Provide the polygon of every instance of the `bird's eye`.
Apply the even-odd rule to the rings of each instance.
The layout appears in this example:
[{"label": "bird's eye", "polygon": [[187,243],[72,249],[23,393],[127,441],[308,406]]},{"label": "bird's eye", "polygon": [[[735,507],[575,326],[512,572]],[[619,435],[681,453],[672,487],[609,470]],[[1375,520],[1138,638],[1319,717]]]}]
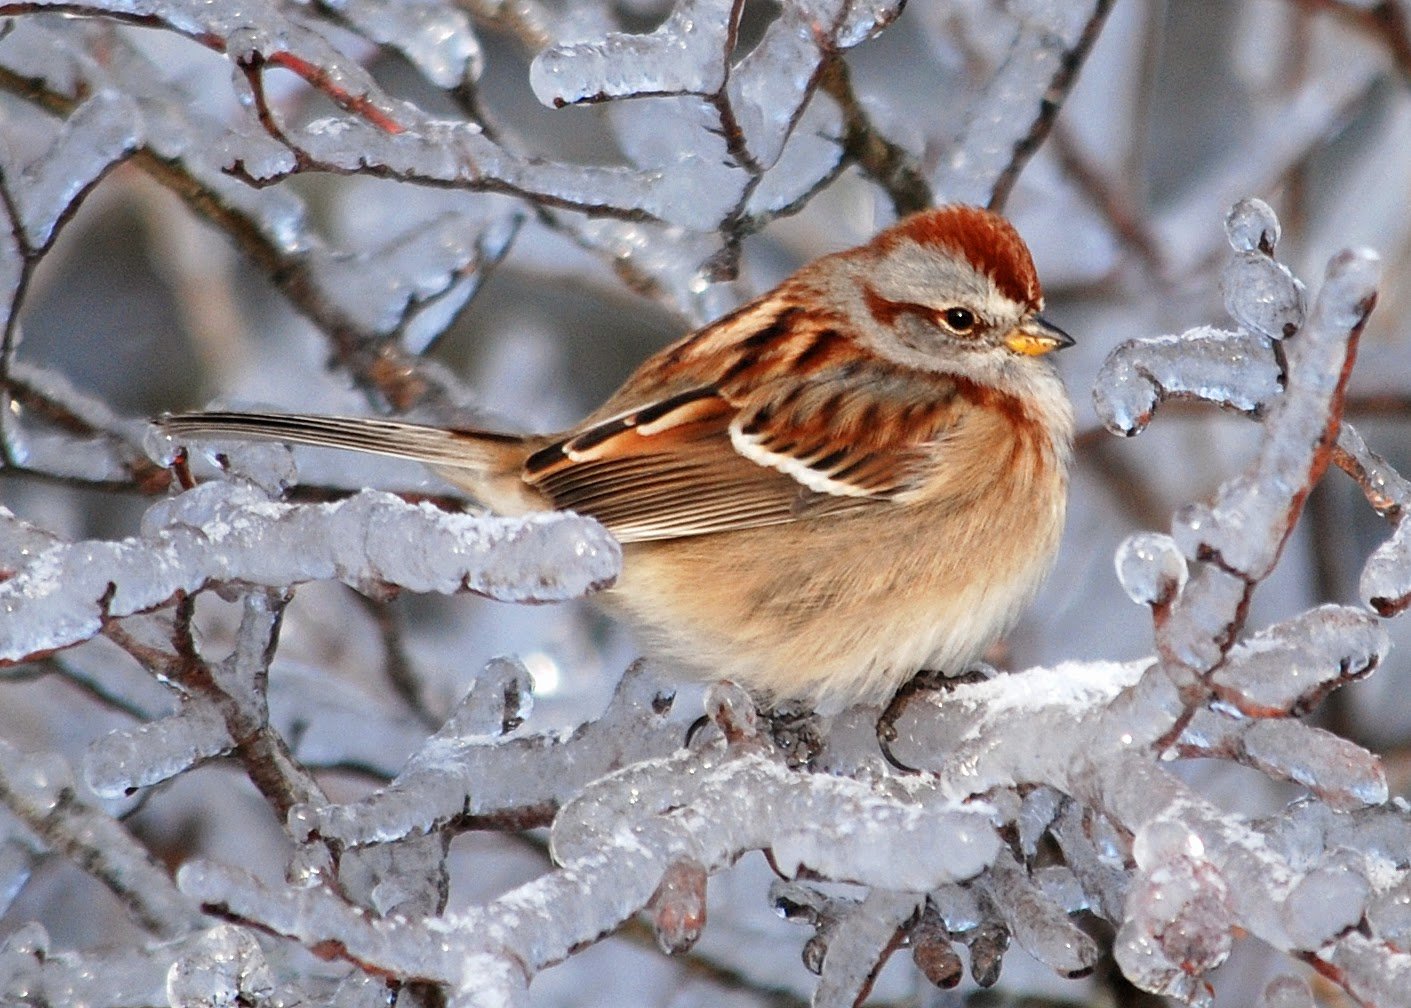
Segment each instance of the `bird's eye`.
[{"label": "bird's eye", "polygon": [[961,307],[954,307],[944,310],[942,316],[945,323],[952,331],[961,334],[969,333],[976,325],[976,316],[971,310]]}]

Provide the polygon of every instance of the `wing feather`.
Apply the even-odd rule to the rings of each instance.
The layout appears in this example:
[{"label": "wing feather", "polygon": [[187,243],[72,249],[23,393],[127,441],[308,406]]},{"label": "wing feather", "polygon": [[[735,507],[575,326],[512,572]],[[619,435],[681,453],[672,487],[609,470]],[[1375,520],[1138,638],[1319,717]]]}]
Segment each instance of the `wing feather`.
[{"label": "wing feather", "polygon": [[796,375],[787,383],[703,385],[607,417],[533,454],[525,466],[525,480],[559,507],[592,515],[626,542],[693,536],[888,505],[917,490],[931,475],[938,445],[957,431],[961,414],[956,387],[932,375],[921,375],[869,362],[870,368],[834,369],[800,389]]}]

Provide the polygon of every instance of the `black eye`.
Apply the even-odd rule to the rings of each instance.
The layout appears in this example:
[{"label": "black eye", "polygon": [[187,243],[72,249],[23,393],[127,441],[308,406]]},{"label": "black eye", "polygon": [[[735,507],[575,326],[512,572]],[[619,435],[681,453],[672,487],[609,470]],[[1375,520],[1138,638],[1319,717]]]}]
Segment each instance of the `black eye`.
[{"label": "black eye", "polygon": [[976,326],[976,316],[971,310],[961,307],[952,307],[944,311],[942,316],[946,325],[955,332],[962,334],[970,332]]}]

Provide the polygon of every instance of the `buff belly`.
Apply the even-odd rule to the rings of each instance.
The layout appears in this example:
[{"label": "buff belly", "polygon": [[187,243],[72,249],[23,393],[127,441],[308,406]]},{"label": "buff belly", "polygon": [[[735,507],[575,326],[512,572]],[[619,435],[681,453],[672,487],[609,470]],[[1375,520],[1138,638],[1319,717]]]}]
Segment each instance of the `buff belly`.
[{"label": "buff belly", "polygon": [[732,679],[765,700],[800,700],[834,708],[850,702],[881,702],[920,668],[959,672],[1013,625],[1050,567],[1062,526],[1062,492],[1038,497],[1060,502],[1050,513],[1032,515],[1018,536],[1013,514],[990,498],[958,505],[909,505],[905,522],[891,508],[796,523],[788,529],[801,537],[776,564],[767,559],[780,551],[779,528],[750,529],[683,539],[629,544],[625,549],[623,575],[611,595],[639,627],[649,651],[681,673],[707,679]]}]

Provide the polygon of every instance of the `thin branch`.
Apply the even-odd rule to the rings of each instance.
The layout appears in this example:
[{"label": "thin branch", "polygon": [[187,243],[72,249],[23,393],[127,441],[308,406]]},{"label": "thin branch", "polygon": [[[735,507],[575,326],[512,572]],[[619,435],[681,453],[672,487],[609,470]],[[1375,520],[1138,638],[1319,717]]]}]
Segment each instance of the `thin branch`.
[{"label": "thin branch", "polygon": [[1075,45],[1063,54],[1058,67],[1041,101],[1038,116],[1033,120],[1029,132],[1016,143],[1009,163],[996,180],[992,188],[989,208],[1001,213],[1022,170],[1047,137],[1055,122],[1069,93],[1076,82],[1080,70],[1097,39],[1115,0],[1096,0],[1092,12]]},{"label": "thin branch", "polygon": [[854,164],[886,191],[898,217],[932,206],[934,195],[924,173],[909,152],[880,133],[872,123],[853,90],[847,64],[840,55],[832,55],[826,62],[818,86],[839,105],[845,121],[842,142],[846,161]]}]

